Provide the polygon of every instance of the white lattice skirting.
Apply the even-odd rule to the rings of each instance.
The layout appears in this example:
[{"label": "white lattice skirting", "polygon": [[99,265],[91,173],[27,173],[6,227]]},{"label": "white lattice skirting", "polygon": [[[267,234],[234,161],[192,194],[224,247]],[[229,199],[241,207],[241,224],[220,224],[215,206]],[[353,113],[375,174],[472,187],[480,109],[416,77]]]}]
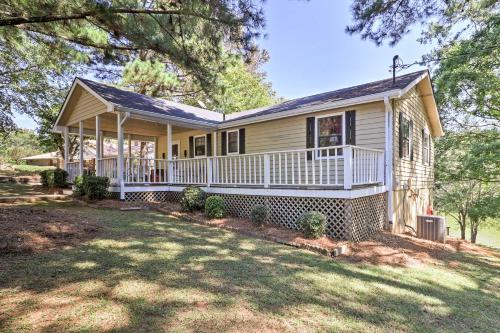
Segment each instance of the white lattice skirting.
[{"label": "white lattice skirting", "polygon": [[[318,198],[282,197],[247,195],[219,194],[224,200],[227,212],[231,215],[239,217],[249,217],[253,207],[258,204],[267,205],[270,215],[269,221],[294,230],[300,229],[295,223],[302,213],[310,211],[317,211],[323,213],[327,218],[327,235],[336,239],[360,241],[368,238],[377,231],[382,229],[386,218],[386,192],[374,195],[353,199]],[[146,201],[155,202],[180,200],[181,192],[126,192],[125,201]]]}]

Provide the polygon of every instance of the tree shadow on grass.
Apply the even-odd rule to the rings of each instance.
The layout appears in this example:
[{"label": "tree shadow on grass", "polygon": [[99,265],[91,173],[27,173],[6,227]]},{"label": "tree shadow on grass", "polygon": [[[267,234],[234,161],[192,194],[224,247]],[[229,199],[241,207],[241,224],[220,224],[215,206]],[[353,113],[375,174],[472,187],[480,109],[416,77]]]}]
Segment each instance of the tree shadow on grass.
[{"label": "tree shadow on grass", "polygon": [[500,323],[496,315],[500,307],[497,284],[498,273],[487,259],[457,253],[454,259],[461,262],[461,270],[451,270],[443,266],[402,268],[346,263],[265,241],[241,236],[231,232],[173,219],[151,212],[124,212],[86,209],[81,214],[96,215],[103,227],[102,233],[94,240],[70,249],[31,256],[1,258],[8,261],[0,275],[0,330],[11,330],[66,331],[71,329],[83,331],[229,331],[272,330],[276,331],[317,330],[360,331],[495,331]]}]

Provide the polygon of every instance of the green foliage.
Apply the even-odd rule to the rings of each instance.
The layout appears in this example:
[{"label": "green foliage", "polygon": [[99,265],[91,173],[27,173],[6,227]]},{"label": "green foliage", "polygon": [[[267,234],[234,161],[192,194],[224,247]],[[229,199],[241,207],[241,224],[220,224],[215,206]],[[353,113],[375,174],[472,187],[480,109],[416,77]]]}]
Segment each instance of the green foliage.
[{"label": "green foliage", "polygon": [[205,203],[206,195],[204,191],[198,187],[189,186],[184,189],[182,193],[182,196],[180,201],[182,210],[185,211],[190,212],[203,209]]},{"label": "green foliage", "polygon": [[251,220],[253,224],[260,227],[266,223],[268,219],[268,207],[264,205],[256,205],[252,207],[251,214]]},{"label": "green foliage", "polygon": [[37,137],[34,131],[25,129],[19,129],[21,130],[14,131],[7,134],[0,140],[0,163],[19,163],[21,158],[34,155],[41,154],[43,151],[39,144]]},{"label": "green foliage", "polygon": [[318,238],[324,235],[326,229],[326,225],[327,221],[325,215],[318,212],[313,211],[304,213],[299,217],[297,221],[297,225],[302,229],[306,237],[311,238]]},{"label": "green foliage", "polygon": [[205,206],[205,211],[206,215],[210,218],[222,218],[224,217],[226,212],[225,209],[224,201],[222,197],[213,195],[215,196],[210,196],[206,199]]},{"label": "green foliage", "polygon": [[85,176],[76,176],[73,183],[73,195],[76,196],[84,196],[85,194],[85,190],[83,185],[84,179]]},{"label": "green foliage", "polygon": [[56,169],[56,167],[52,166],[42,166],[30,165],[26,165],[20,164],[22,165],[14,165],[12,166],[16,173],[21,174],[27,175],[32,174],[38,174],[43,171]]},{"label": "green foliage", "polygon": [[135,59],[134,61],[127,64],[124,69],[121,85],[130,88],[139,93],[155,97],[169,98],[172,97],[172,91],[179,88],[180,83],[178,77],[171,72],[168,72],[165,64],[157,61]]},{"label": "green foliage", "polygon": [[[21,1],[7,0],[0,3],[0,117],[0,132],[13,128],[12,110],[35,116],[40,112],[60,103],[69,82],[68,78],[76,73],[90,70],[98,77],[115,81],[127,63],[126,83],[137,84],[129,81],[133,73],[140,73],[143,80],[152,72],[161,84],[153,85],[151,93],[176,86],[168,83],[172,74],[204,90],[215,82],[217,74],[223,66],[221,60],[225,46],[248,59],[255,51],[255,40],[264,24],[263,14],[260,3],[253,0],[219,0],[207,2],[202,0],[182,1],[159,0],[152,2],[131,1],[105,2],[95,0],[85,1]],[[134,59],[148,63],[153,67],[145,71]],[[164,65],[158,64],[166,64],[169,74],[161,74]]]},{"label": "green foliage", "polygon": [[85,194],[89,200],[101,200],[105,198],[108,192],[109,182],[109,178],[105,177],[95,176],[84,176],[82,181],[83,189]]},{"label": "green foliage", "polygon": [[67,186],[67,181],[68,173],[64,170],[57,168],[56,169],[50,170],[45,170],[40,172],[41,180],[42,184],[44,187],[53,188],[63,188]]},{"label": "green foliage", "polygon": [[467,225],[470,221],[471,229],[471,240],[474,241],[480,222],[490,217],[490,202],[497,202],[499,189],[497,184],[500,176],[500,168],[498,164],[500,157],[500,143],[498,139],[498,132],[494,130],[485,130],[469,132],[451,133],[436,142],[436,151],[435,174],[436,180],[435,199],[436,205],[439,210],[447,213],[459,223],[461,230],[461,238],[465,239]]}]

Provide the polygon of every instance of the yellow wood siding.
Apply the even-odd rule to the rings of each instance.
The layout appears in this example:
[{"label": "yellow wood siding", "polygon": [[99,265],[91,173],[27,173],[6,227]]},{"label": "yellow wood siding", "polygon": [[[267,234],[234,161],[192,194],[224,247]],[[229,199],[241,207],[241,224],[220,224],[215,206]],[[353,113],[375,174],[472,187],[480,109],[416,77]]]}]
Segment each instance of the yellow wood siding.
[{"label": "yellow wood siding", "polygon": [[[302,149],[306,149],[306,118],[316,116],[322,116],[334,113],[356,110],[356,145],[377,149],[384,150],[385,132],[385,126],[384,122],[385,116],[385,108],[383,102],[377,102],[345,108],[341,108],[309,114],[302,115],[284,118],[232,128],[224,129],[218,131],[217,145],[217,155],[221,155],[221,132],[234,129],[245,128],[245,153],[247,154],[276,151]],[[206,132],[198,130],[193,130],[173,134],[172,139],[180,141],[180,148],[181,156],[183,156],[183,152],[189,148],[189,136],[206,134]],[[159,155],[166,152],[166,136],[159,136]]]},{"label": "yellow wood siding", "polygon": [[65,113],[61,118],[60,125],[67,126],[71,126],[76,124],[81,120],[89,119],[107,111],[106,105],[97,98],[80,86],[77,85],[74,90],[72,95],[66,106]]},{"label": "yellow wood siding", "polygon": [[[422,162],[422,129],[427,129],[430,133],[430,127],[425,107],[417,87],[415,87],[405,94],[402,98],[395,101],[394,108],[394,143],[393,147],[394,165],[394,183],[395,189],[401,189],[411,178],[411,188],[431,188],[433,185],[434,175],[433,171],[434,157],[434,144],[431,136],[430,165],[424,165]],[[413,119],[413,130],[412,134],[413,146],[413,162],[408,158],[399,158],[399,112],[409,119]]]}]

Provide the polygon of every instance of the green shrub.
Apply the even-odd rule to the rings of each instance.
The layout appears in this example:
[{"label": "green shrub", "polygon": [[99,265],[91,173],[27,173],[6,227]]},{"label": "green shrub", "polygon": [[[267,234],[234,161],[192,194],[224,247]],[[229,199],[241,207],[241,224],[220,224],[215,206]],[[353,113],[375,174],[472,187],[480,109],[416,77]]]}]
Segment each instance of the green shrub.
[{"label": "green shrub", "polygon": [[84,196],[85,194],[85,192],[83,184],[84,176],[76,176],[74,180],[73,185],[74,189],[73,190],[73,194],[76,196]]},{"label": "green shrub", "polygon": [[45,187],[52,188],[63,188],[67,186],[67,180],[68,174],[66,171],[59,168],[55,168],[57,169],[47,170],[41,171],[40,173],[42,185]]},{"label": "green shrub", "polygon": [[267,206],[263,205],[256,205],[252,208],[251,213],[251,220],[253,224],[257,226],[261,226],[265,224],[268,218],[268,210]]},{"label": "green shrub", "polygon": [[317,238],[321,237],[324,233],[326,229],[326,216],[318,212],[312,211],[304,213],[299,217],[297,221],[297,225],[302,229],[306,237],[311,238]]},{"label": "green shrub", "polygon": [[206,199],[205,206],[205,211],[206,215],[210,218],[222,218],[224,217],[226,212],[225,213],[224,201],[222,197],[218,196],[211,196]]},{"label": "green shrub", "polygon": [[182,196],[180,201],[182,210],[190,212],[203,209],[205,201],[206,196],[204,191],[197,187],[187,187],[182,191]]},{"label": "green shrub", "polygon": [[105,198],[108,192],[109,182],[109,177],[91,176],[83,176],[83,189],[86,196],[91,200],[101,200]]}]

